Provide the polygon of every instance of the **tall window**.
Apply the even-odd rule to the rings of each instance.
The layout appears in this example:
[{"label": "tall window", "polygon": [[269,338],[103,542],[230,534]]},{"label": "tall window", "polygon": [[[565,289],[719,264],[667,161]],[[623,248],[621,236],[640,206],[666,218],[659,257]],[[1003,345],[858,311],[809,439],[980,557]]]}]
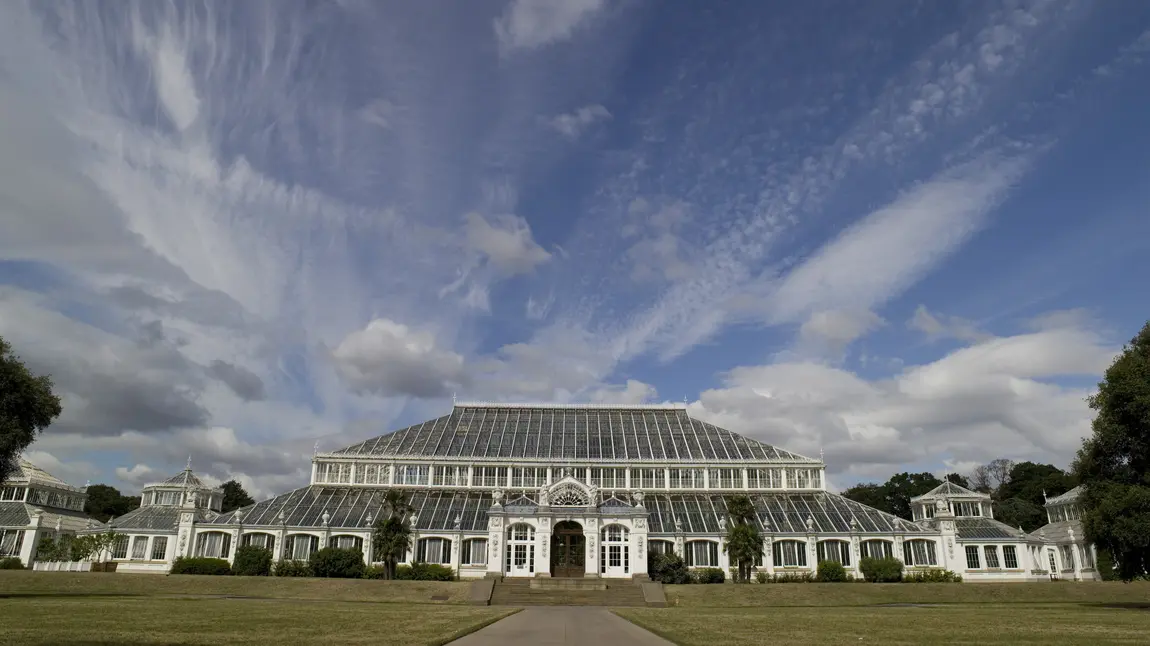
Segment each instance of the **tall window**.
[{"label": "tall window", "polygon": [[984,555],[987,567],[990,569],[997,569],[1001,567],[1000,564],[997,546],[984,546]]},{"label": "tall window", "polygon": [[628,529],[616,523],[602,528],[601,537],[600,574],[607,574],[610,569],[617,573],[628,574],[630,570],[628,536]]},{"label": "tall window", "polygon": [[978,517],[982,515],[981,510],[981,504],[977,502],[952,502],[951,506],[953,510],[953,514],[958,517]]},{"label": "tall window", "polygon": [[741,469],[725,468],[712,468],[709,474],[709,487],[712,489],[742,489],[742,476]]},{"label": "tall window", "polygon": [[937,565],[935,546],[934,541],[919,539],[908,540],[904,544],[904,563],[909,566],[933,566]]},{"label": "tall window", "polygon": [[1060,545],[1063,567],[1064,570],[1073,570],[1075,567],[1075,559],[1073,545]]},{"label": "tall window", "polygon": [[686,563],[688,567],[716,567],[718,564],[718,542],[701,540],[688,542],[685,547],[686,557]]},{"label": "tall window", "polygon": [[967,568],[970,569],[980,569],[981,567],[978,546],[967,546],[965,548]]},{"label": "tall window", "polygon": [[434,467],[432,484],[440,486],[462,486],[466,484],[466,467],[453,466],[438,466]]},{"label": "tall window", "polygon": [[775,567],[807,567],[807,560],[806,543],[794,540],[782,540],[774,543],[773,550],[773,561]]},{"label": "tall window", "polygon": [[152,538],[151,560],[165,560],[166,556],[168,538],[165,536],[156,536]]},{"label": "tall window", "polygon": [[757,469],[748,469],[748,486],[753,489],[770,489],[781,488],[783,483],[783,469],[779,468],[759,468]]},{"label": "tall window", "polygon": [[24,530],[16,530],[0,529],[0,556],[19,556],[22,546],[24,535]]},{"label": "tall window", "polygon": [[533,527],[525,523],[518,523],[509,527],[507,531],[507,541],[505,555],[505,567],[507,573],[533,574],[535,570],[535,554],[534,537],[535,531]]},{"label": "tall window", "polygon": [[477,486],[490,488],[499,487],[505,487],[507,483],[507,467],[495,467],[486,466],[473,468],[473,485]]},{"label": "tall window", "polygon": [[889,558],[893,556],[893,543],[889,541],[873,539],[860,542],[860,553],[863,558]]},{"label": "tall window", "polygon": [[318,483],[337,484],[346,484],[351,482],[351,475],[352,467],[351,463],[333,462],[322,462],[317,464],[316,479]]},{"label": "tall window", "polygon": [[23,501],[25,492],[25,487],[9,486],[0,487],[0,501]]},{"label": "tall window", "polygon": [[121,534],[116,536],[111,549],[113,559],[125,559],[128,557],[129,537]]},{"label": "tall window", "polygon": [[470,539],[463,543],[464,547],[461,553],[461,565],[483,566],[487,565],[487,539]]},{"label": "tall window", "polygon": [[648,543],[648,553],[665,554],[669,554],[674,552],[674,545],[671,541],[661,540],[650,540]]},{"label": "tall window", "polygon": [[285,553],[284,558],[290,560],[308,560],[312,554],[319,549],[319,537],[308,534],[295,534],[285,537]]},{"label": "tall window", "polygon": [[1003,559],[1005,568],[1010,569],[1018,569],[1018,560],[1015,546],[1003,546]]},{"label": "tall window", "polygon": [[329,547],[333,547],[341,549],[356,549],[363,552],[363,541],[362,537],[351,535],[336,535],[329,538]]},{"label": "tall window", "polygon": [[227,558],[229,550],[231,535],[223,532],[207,532],[196,535],[196,556],[200,557],[217,558]]},{"label": "tall window", "polygon": [[795,469],[789,469],[787,473],[787,487],[794,489],[816,489],[821,488],[821,473],[819,469],[797,468]]},{"label": "tall window", "polygon": [[1095,564],[1092,551],[1090,545],[1082,545],[1082,562],[1083,568],[1090,569],[1095,569]]},{"label": "tall window", "polygon": [[416,554],[416,561],[426,563],[447,564],[451,564],[451,540],[443,538],[433,537],[418,540]]},{"label": "tall window", "polygon": [[677,468],[673,468],[669,470],[670,474],[670,484],[671,488],[682,489],[703,489],[703,469]]},{"label": "tall window", "polygon": [[542,467],[516,467],[512,469],[512,482],[511,486],[514,488],[523,488],[534,489],[543,486],[546,482],[546,468]]},{"label": "tall window", "polygon": [[245,546],[254,546],[263,548],[274,552],[275,536],[267,533],[245,533],[241,540],[241,544]]},{"label": "tall window", "polygon": [[631,484],[632,488],[643,489],[662,489],[666,487],[665,478],[665,470],[661,468],[638,468],[632,469],[631,478]]},{"label": "tall window", "polygon": [[625,476],[626,472],[624,468],[591,468],[591,484],[607,490],[618,489],[624,489],[626,486]]},{"label": "tall window", "polygon": [[397,465],[395,483],[401,485],[427,485],[429,481],[429,477],[430,467],[426,465]]},{"label": "tall window", "polygon": [[833,561],[842,564],[845,568],[851,565],[851,557],[850,543],[842,540],[825,540],[817,543],[817,556],[819,562],[826,561]]},{"label": "tall window", "polygon": [[389,484],[389,469],[388,465],[367,464],[358,464],[355,470],[355,480],[356,484],[383,485]]},{"label": "tall window", "polygon": [[132,540],[132,554],[131,558],[134,560],[147,560],[147,552],[148,538],[144,536],[135,536]]}]

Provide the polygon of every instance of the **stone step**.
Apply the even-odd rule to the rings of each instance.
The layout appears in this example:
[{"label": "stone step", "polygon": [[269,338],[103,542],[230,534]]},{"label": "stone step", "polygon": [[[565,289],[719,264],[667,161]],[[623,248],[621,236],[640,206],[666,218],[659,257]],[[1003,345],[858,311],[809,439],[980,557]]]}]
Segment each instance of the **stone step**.
[{"label": "stone step", "polygon": [[509,580],[495,584],[490,601],[491,605],[518,606],[551,605],[603,606],[626,607],[641,607],[646,606],[641,587],[630,583],[606,584],[606,589],[566,588],[562,587],[548,588],[535,587],[526,581]]}]

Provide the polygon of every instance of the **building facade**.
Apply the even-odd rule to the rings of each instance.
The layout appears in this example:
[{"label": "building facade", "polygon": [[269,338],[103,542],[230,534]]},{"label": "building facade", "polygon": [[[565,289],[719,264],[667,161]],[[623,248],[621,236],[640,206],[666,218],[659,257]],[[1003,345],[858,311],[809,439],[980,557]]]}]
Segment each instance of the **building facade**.
[{"label": "building facade", "polygon": [[74,534],[87,526],[89,519],[84,510],[87,498],[86,489],[73,486],[55,477],[26,460],[20,459],[18,468],[7,480],[0,484],[0,558],[17,557],[27,566],[35,560],[35,549],[41,537],[47,535],[56,536]]},{"label": "building facade", "polygon": [[988,497],[948,483],[913,501],[914,520],[904,520],[826,490],[824,462],[771,446],[690,417],[682,405],[621,406],[500,404],[455,404],[449,414],[334,451],[313,455],[311,484],[229,513],[220,513],[212,491],[188,470],[173,479],[145,488],[142,508],[90,531],[113,529],[127,538],[113,556],[121,570],[164,571],[179,555],[232,559],[238,546],[255,544],[272,550],[274,560],[304,560],[323,546],[359,548],[372,563],[371,529],[389,489],[401,490],[412,506],[413,545],[406,561],[446,564],[468,579],[493,576],[643,578],[649,551],[680,553],[690,568],[731,568],[723,543],[727,528],[726,497],[745,494],[754,504],[764,551],[756,569],[769,575],[813,572],[821,560],[839,561],[855,577],[862,557],[893,556],[903,561],[908,572],[949,568],[970,580],[1027,581],[1051,579],[1042,539],[995,521]]}]

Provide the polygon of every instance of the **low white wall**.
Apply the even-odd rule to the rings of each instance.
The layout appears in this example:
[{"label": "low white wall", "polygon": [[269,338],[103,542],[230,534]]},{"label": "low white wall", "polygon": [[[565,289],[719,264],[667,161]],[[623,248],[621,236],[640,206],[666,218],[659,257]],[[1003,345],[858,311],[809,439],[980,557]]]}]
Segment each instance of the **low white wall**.
[{"label": "low white wall", "polygon": [[78,572],[87,572],[91,571],[92,561],[52,562],[38,561],[33,564],[33,571],[55,571]]}]

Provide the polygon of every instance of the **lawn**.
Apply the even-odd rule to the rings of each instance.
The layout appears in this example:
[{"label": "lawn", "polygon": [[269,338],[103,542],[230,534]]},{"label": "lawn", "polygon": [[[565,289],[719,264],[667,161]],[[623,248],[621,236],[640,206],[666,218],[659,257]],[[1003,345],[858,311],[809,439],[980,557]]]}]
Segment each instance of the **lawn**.
[{"label": "lawn", "polygon": [[[396,582],[343,580],[50,573],[0,571],[0,644],[322,644],[385,644],[397,646],[443,644],[514,612],[510,609],[458,605],[466,598],[467,583]],[[448,597],[446,601],[431,601],[431,596]]]},{"label": "lawn", "polygon": [[[669,609],[618,609],[615,613],[680,645],[711,645],[721,633],[723,644],[922,644],[1145,644],[1150,627],[1150,583],[948,584],[799,584],[666,586]],[[891,606],[884,604],[922,604]]]}]

